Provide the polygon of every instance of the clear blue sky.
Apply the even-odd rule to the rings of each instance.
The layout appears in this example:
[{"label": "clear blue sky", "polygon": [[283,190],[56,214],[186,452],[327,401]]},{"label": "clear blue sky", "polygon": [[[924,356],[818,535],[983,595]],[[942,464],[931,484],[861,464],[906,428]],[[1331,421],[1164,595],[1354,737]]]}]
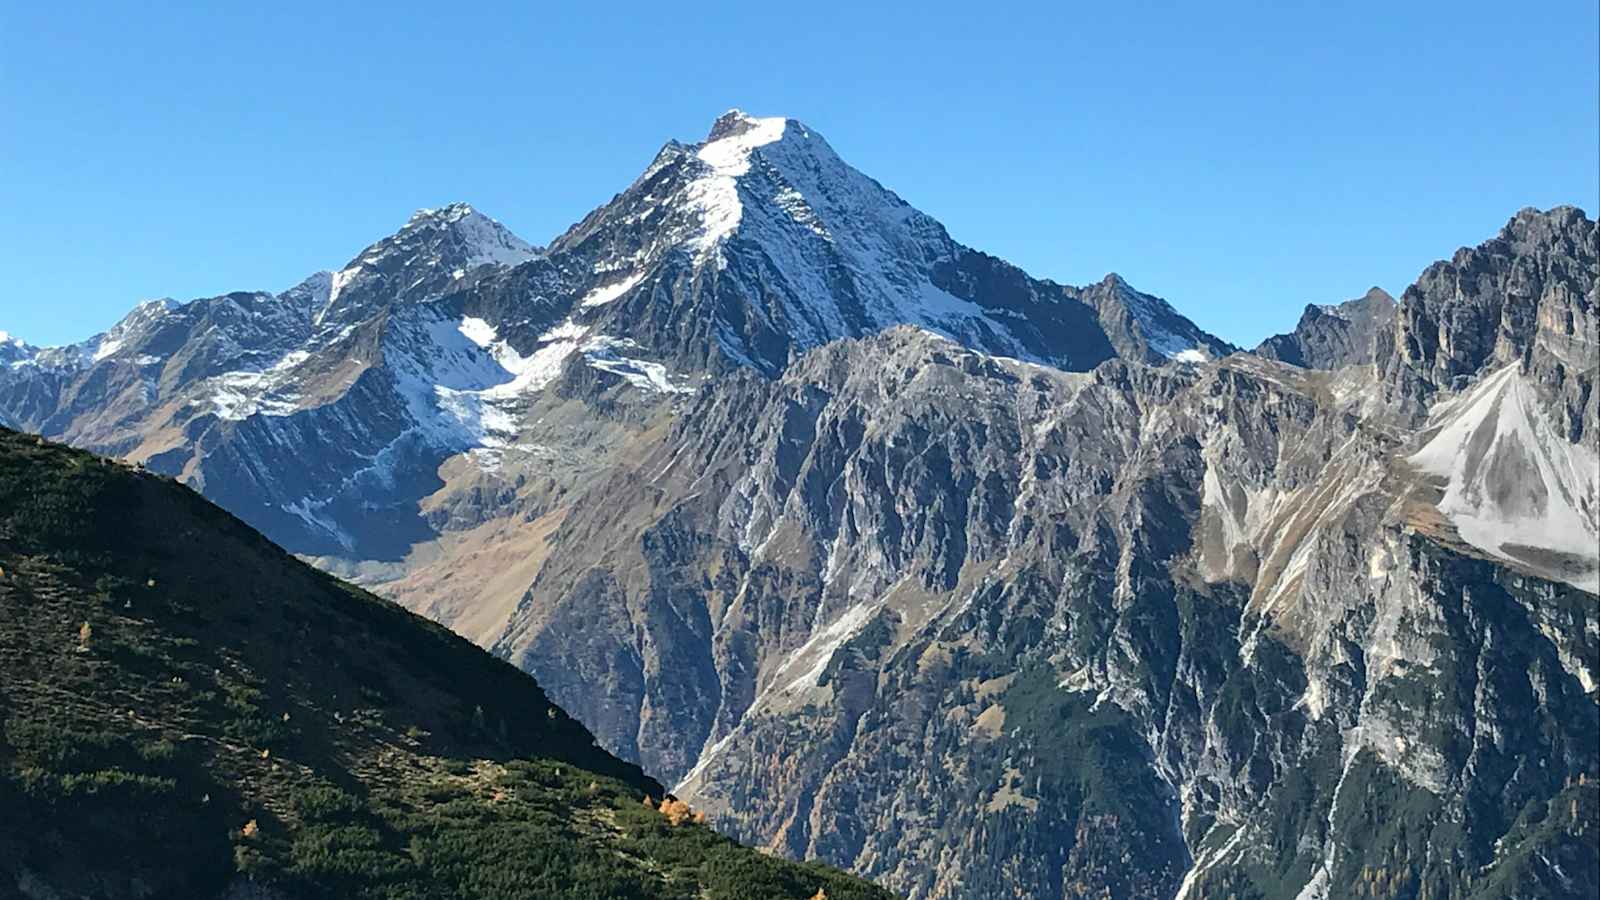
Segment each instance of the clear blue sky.
[{"label": "clear blue sky", "polygon": [[138,299],[286,287],[398,228],[415,208],[463,199],[541,244],[627,185],[667,138],[698,140],[726,107],[801,119],[826,136],[843,157],[945,223],[957,239],[1015,262],[1036,275],[1079,284],[1116,270],[1138,287],[1165,296],[1204,327],[1241,344],[1292,326],[1303,304],[1354,297],[1374,283],[1397,293],[1430,261],[1489,236],[1519,207],[1577,203],[1594,216],[1600,189],[1600,50],[1595,0],[1241,4],[916,3],[863,9],[814,3],[571,4],[459,2],[340,4],[58,4],[0,0],[0,329],[41,344],[78,340],[110,325]]}]

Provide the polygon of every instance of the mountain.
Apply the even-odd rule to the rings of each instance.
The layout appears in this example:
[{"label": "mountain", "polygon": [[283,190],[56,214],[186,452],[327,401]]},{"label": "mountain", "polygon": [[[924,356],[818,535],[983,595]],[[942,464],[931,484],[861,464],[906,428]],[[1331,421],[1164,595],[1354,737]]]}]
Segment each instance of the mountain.
[{"label": "mountain", "polygon": [[1256,354],[1306,368],[1331,369],[1373,363],[1379,348],[1376,343],[1379,329],[1393,320],[1395,300],[1380,288],[1373,287],[1364,296],[1330,306],[1308,305],[1293,332],[1270,337],[1255,349]]},{"label": "mountain", "polygon": [[888,897],[887,893],[825,868],[783,862],[739,847],[697,823],[636,767],[607,754],[528,677],[449,632],[294,560],[248,527],[178,484],[7,430],[0,433],[0,641],[0,895],[30,898],[607,897]]},{"label": "mountain", "polygon": [[498,502],[535,484],[542,496],[564,492],[709,378],[744,368],[773,376],[795,355],[835,339],[868,335],[897,324],[914,324],[994,354],[1080,371],[1118,355],[1147,362],[1197,362],[1235,349],[1199,329],[1161,299],[1140,293],[1115,276],[1081,290],[1032,279],[1013,266],[955,243],[939,224],[840,160],[822,137],[794,119],[758,119],[732,110],[696,145],[669,142],[631,186],[541,251],[462,203],[420,212],[396,234],[373,244],[336,272],[315,274],[291,290],[142,305],[110,331],[69,349],[24,348],[0,370],[0,408],[17,427],[123,457],[181,478],[293,551],[370,582],[402,576],[439,541],[497,516]]},{"label": "mountain", "polygon": [[270,328],[284,343],[218,374],[186,376],[166,357],[141,394],[120,355],[40,350],[0,371],[0,415],[174,473],[293,551],[423,613],[530,672],[614,754],[641,765],[735,836],[788,856],[827,859],[913,898],[1112,896],[1586,896],[1594,890],[1600,684],[1600,457],[1596,450],[1596,225],[1573,207],[1519,212],[1498,235],[1431,267],[1389,307],[1380,295],[1309,314],[1295,333],[1243,354],[1114,274],[1083,288],[1052,284],[952,241],[940,226],[846,164],[806,125],[729,113],[700,144],[668,143],[634,183],[560,237],[511,259],[461,249],[504,240],[425,238],[406,228],[345,266],[385,276],[316,276],[284,295],[233,295],[171,307],[161,321],[258,301],[305,328]]},{"label": "mountain", "polygon": [[1202,357],[1225,347],[1160,301],[1122,286],[1107,303],[1123,320],[1111,327],[1080,291],[1032,279],[1011,265],[953,242],[941,225],[843,162],[820,135],[793,119],[754,118],[734,109],[716,121],[704,143],[687,146],[670,141],[629,188],[551,244],[551,253],[597,274],[596,285],[580,305],[604,305],[606,318],[642,342],[677,356],[681,365],[698,366],[712,353],[770,375],[782,369],[791,352],[905,323],[924,327],[989,352],[1081,371],[1125,350],[1123,341],[1143,340],[1163,358],[1192,350]]},{"label": "mountain", "polygon": [[[1511,335],[1466,378],[1440,379],[1404,332],[1431,330],[1441,347],[1462,346],[1454,327],[1480,327],[1434,302],[1431,285],[1452,281],[1432,267],[1380,327],[1379,362],[1319,371],[1243,353],[1201,366],[1155,367],[1114,359],[1085,374],[995,357],[911,326],[831,344],[795,359],[777,379],[739,374],[700,391],[670,425],[637,440],[619,469],[532,523],[538,546],[509,623],[492,645],[585,714],[604,744],[645,765],[743,839],[850,867],[912,897],[1025,896],[1347,896],[1350,883],[1411,895],[1581,896],[1596,885],[1594,817],[1600,663],[1596,517],[1600,467],[1591,432],[1566,422],[1565,397],[1592,397],[1596,367],[1575,354],[1595,312],[1595,224],[1568,209],[1519,216],[1470,260],[1493,254],[1484,281],[1519,285],[1501,320],[1546,323]],[[1566,351],[1565,381],[1541,388],[1545,347]],[[412,599],[449,590],[419,580],[400,586]]]},{"label": "mountain", "polygon": [[[1412,896],[1583,896],[1600,884],[1595,827],[1600,656],[1596,517],[1600,463],[1592,440],[1569,442],[1561,396],[1592,396],[1595,369],[1570,367],[1561,393],[1541,391],[1540,347],[1577,348],[1595,307],[1595,224],[1567,209],[1536,217],[1562,226],[1500,258],[1520,303],[1571,314],[1532,316],[1510,304],[1495,310],[1505,321],[1539,321],[1453,387],[1437,386],[1434,355],[1415,355],[1398,322],[1426,329],[1434,268],[1399,303],[1381,364],[1315,371],[1245,354],[1200,367],[1155,368],[1117,360],[1080,374],[990,357],[920,330],[902,328],[808,353],[774,380],[746,377],[704,392],[633,464],[571,503],[511,626],[496,645],[590,718],[603,742],[641,760],[741,838],[848,866],[910,896],[1352,896],[1368,890]],[[1435,311],[1440,346],[1460,346],[1461,316]],[[1409,411],[1412,379],[1433,387],[1427,416]]]}]

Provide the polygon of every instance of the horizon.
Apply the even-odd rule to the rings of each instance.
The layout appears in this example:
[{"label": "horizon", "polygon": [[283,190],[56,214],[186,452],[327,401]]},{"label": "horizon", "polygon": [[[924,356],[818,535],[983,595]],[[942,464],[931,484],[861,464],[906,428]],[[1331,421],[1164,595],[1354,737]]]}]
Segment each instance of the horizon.
[{"label": "horizon", "polygon": [[[1082,286],[1115,272],[1226,341],[1245,347],[1292,328],[1307,304],[1337,304],[1377,286],[1397,297],[1431,263],[1490,238],[1520,209],[1574,205],[1592,217],[1600,200],[1600,83],[1571,76],[1570,61],[1600,54],[1600,10],[1561,3],[1500,22],[1487,4],[1428,4],[1397,11],[1369,3],[1378,33],[1349,11],[1174,11],[1150,23],[1133,11],[1064,11],[1030,5],[1005,27],[863,10],[849,35],[736,6],[715,23],[687,23],[644,6],[625,22],[596,23],[564,11],[543,16],[493,4],[443,15],[419,5],[388,8],[383,22],[307,5],[294,14],[198,9],[122,15],[39,9],[10,11],[0,88],[0,154],[12,176],[0,183],[0,199],[23,214],[0,223],[0,258],[14,274],[0,301],[0,329],[37,346],[77,343],[109,328],[144,298],[194,299],[239,291],[283,291],[315,271],[334,269],[402,225],[412,210],[465,202],[541,247],[631,183],[666,140],[697,142],[727,107],[800,120],[826,137],[842,158],[945,226],[955,240],[1046,280]],[[922,77],[937,58],[951,76],[931,91]],[[1044,54],[1060,36],[1077,36],[1070,56]],[[1238,59],[1217,59],[1209,46],[1242,46]],[[603,66],[580,48],[616,47]],[[192,51],[172,58],[144,52],[170,46]],[[355,45],[312,38],[360,33]]]}]

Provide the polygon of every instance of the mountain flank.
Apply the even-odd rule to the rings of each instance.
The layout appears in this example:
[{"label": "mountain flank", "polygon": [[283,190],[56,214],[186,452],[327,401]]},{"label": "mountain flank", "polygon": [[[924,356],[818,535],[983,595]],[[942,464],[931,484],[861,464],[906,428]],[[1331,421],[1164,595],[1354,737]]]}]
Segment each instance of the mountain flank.
[{"label": "mountain flank", "polygon": [[293,559],[249,527],[174,482],[30,436],[0,430],[0,815],[0,898],[606,898],[888,897],[888,893],[823,867],[784,862],[741,847],[711,831],[637,768],[597,748],[589,731],[548,700],[534,680],[444,629]]}]

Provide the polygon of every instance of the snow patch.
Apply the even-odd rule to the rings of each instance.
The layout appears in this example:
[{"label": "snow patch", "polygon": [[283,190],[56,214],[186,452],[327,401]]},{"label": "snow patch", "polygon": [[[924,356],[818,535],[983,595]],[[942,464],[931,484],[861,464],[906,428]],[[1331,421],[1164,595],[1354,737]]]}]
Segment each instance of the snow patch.
[{"label": "snow patch", "polygon": [[743,121],[726,135],[701,146],[695,156],[709,167],[709,172],[688,185],[685,196],[691,208],[698,212],[701,222],[700,232],[688,241],[691,251],[702,260],[739,226],[743,213],[738,191],[738,178],[749,171],[751,154],[758,148],[778,141],[784,136],[786,120],[780,117],[758,119],[735,112]]},{"label": "snow patch", "polygon": [[727,115],[737,117],[742,121],[722,137],[706,142],[695,155],[721,174],[735,176],[744,174],[749,170],[750,153],[757,148],[780,140],[784,135],[786,120],[781,117],[758,118],[749,116],[737,110],[733,110]]},{"label": "snow patch", "polygon": [[681,792],[694,780],[700,775],[711,761],[725,749],[737,732],[736,728],[714,742],[710,742],[704,747],[695,764],[683,777],[673,789],[674,793]]},{"label": "snow patch", "polygon": [[618,282],[598,287],[589,292],[580,302],[579,306],[585,308],[600,306],[611,303],[625,294],[641,281],[643,277],[643,273],[637,273]]},{"label": "snow patch", "polygon": [[1234,830],[1227,840],[1214,849],[1202,851],[1182,881],[1174,900],[1185,900],[1194,895],[1199,876],[1209,869],[1225,862],[1231,857],[1237,855],[1236,851],[1246,829],[1240,824]]},{"label": "snow patch", "polygon": [[622,355],[620,351],[637,346],[632,340],[620,340],[606,336],[599,336],[581,345],[586,361],[595,368],[618,376],[637,387],[651,391],[665,393],[693,393],[694,387],[675,385],[671,379],[665,366],[656,362]]},{"label": "snow patch", "polygon": [[497,340],[497,330],[484,319],[473,317],[464,317],[457,330],[475,344],[481,347],[488,348]]},{"label": "snow patch", "polygon": [[313,529],[327,534],[348,550],[354,547],[354,539],[334,521],[318,514],[322,505],[306,497],[291,504],[284,504],[281,508],[300,519]]},{"label": "snow patch", "polygon": [[[277,416],[290,415],[299,409],[300,396],[295,392],[282,389],[290,381],[289,372],[311,355],[306,351],[293,351],[282,356],[270,366],[261,370],[241,370],[220,374],[201,382],[216,415],[225,420],[240,421],[254,415]],[[152,357],[153,362],[161,361]]]},{"label": "snow patch", "polygon": [[1182,324],[1182,318],[1170,304],[1160,298],[1137,291],[1118,278],[1116,282],[1118,295],[1139,327],[1149,349],[1160,356],[1188,363],[1204,362],[1207,358],[1196,335],[1193,331],[1183,334],[1173,331],[1169,324]]},{"label": "snow patch", "polygon": [[326,298],[317,311],[313,319],[313,324],[320,324],[342,294],[363,270],[362,265],[356,264],[332,273],[330,277]]},{"label": "snow patch", "polygon": [[808,660],[812,665],[782,688],[783,693],[794,693],[817,686],[828,664],[837,650],[869,621],[882,605],[881,601],[856,604],[826,627],[815,633],[788,659],[781,673]]}]

